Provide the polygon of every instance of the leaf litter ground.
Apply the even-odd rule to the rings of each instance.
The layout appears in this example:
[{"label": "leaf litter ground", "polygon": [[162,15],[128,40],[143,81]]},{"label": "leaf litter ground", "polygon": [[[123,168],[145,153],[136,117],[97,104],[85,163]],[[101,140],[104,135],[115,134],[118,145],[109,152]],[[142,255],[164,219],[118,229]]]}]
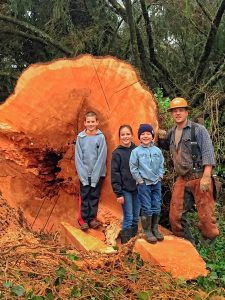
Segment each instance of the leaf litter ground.
[{"label": "leaf litter ground", "polygon": [[77,299],[105,300],[112,299],[138,299],[142,300],[149,299],[209,299],[205,293],[188,286],[181,280],[175,280],[168,274],[164,272],[157,266],[142,261],[138,255],[132,252],[135,240],[131,240],[127,245],[120,248],[117,254],[112,254],[108,255],[86,252],[79,252],[74,249],[64,249],[54,236],[34,233],[31,231],[25,221],[21,212],[9,207],[4,199],[0,196],[0,299],[28,299],[26,300]]}]

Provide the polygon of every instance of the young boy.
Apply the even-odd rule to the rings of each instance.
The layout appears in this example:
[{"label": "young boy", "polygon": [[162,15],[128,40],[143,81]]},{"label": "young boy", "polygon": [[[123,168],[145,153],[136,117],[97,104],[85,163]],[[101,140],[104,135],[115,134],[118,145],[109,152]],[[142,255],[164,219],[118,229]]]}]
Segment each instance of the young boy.
[{"label": "young boy", "polygon": [[163,235],[158,231],[158,224],[160,216],[161,206],[161,179],[163,178],[164,170],[164,158],[161,151],[158,147],[154,146],[153,140],[154,136],[154,131],[151,125],[147,124],[141,124],[138,131],[138,137],[141,143],[141,144],[131,152],[130,163],[130,167],[131,173],[133,177],[137,183],[138,193],[138,197],[140,201],[141,205],[141,219],[142,227],[144,231],[147,241],[151,243],[155,243],[164,239]]},{"label": "young boy", "polygon": [[96,219],[98,208],[99,198],[101,190],[102,177],[106,176],[106,166],[107,148],[105,138],[102,132],[97,128],[99,124],[97,116],[95,112],[90,111],[85,114],[85,119],[84,123],[85,129],[78,134],[76,142],[75,151],[75,163],[77,171],[80,181],[80,195],[81,199],[80,212],[80,217],[78,221],[82,230],[86,231],[89,227],[92,228],[97,228],[102,224]]}]

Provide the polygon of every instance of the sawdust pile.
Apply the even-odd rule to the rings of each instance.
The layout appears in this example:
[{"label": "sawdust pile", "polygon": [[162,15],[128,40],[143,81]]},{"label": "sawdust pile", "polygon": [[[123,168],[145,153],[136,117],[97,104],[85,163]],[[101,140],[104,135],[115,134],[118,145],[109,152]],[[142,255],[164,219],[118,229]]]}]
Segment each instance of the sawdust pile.
[{"label": "sawdust pile", "polygon": [[0,299],[75,299],[132,299],[194,299],[197,294],[202,296],[202,293],[190,289],[184,282],[178,282],[173,280],[170,275],[164,272],[159,268],[148,263],[144,263],[137,254],[132,253],[132,249],[134,241],[131,240],[128,245],[121,248],[117,254],[109,255],[103,255],[84,252],[80,253],[73,249],[64,249],[56,240],[53,236],[37,235],[30,231],[20,212],[9,207],[2,197],[0,197],[0,222],[1,226],[0,231]]}]

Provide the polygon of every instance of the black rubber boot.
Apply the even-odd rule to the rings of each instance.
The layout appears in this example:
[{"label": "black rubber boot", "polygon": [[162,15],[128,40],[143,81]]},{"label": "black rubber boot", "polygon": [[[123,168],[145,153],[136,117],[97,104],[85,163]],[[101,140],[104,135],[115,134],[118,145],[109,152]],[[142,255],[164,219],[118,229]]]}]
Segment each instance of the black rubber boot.
[{"label": "black rubber boot", "polygon": [[153,215],[152,218],[152,231],[157,240],[160,241],[164,240],[164,236],[158,231],[158,225],[160,217],[161,216],[155,215]]},{"label": "black rubber boot", "polygon": [[142,216],[141,219],[142,226],[145,236],[146,240],[150,243],[155,244],[157,242],[157,238],[153,235],[152,231],[151,227],[152,229],[152,216]]},{"label": "black rubber boot", "polygon": [[129,229],[121,230],[119,234],[120,240],[121,238],[121,243],[124,244],[128,242],[132,237],[132,228]]},{"label": "black rubber boot", "polygon": [[134,226],[132,226],[132,237],[135,237],[137,235],[138,231],[138,225]]}]

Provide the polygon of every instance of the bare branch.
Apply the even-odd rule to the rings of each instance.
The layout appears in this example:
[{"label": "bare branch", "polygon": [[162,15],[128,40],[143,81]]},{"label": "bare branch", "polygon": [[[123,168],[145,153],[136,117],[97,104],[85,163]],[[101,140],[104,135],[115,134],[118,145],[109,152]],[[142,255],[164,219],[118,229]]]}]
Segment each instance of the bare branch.
[{"label": "bare branch", "polygon": [[121,19],[118,24],[114,32],[111,40],[108,45],[108,52],[110,52],[112,46],[115,40],[119,29],[124,20],[122,19]]},{"label": "bare branch", "polygon": [[215,39],[223,14],[225,10],[225,0],[222,0],[216,14],[211,26],[206,43],[198,63],[193,79],[193,83],[194,85],[200,81],[203,73],[207,64],[207,61],[212,49]]},{"label": "bare branch", "polygon": [[218,81],[219,80],[223,78],[224,76],[225,78],[225,58],[223,62],[223,63],[214,75],[212,76],[211,77],[204,86],[203,89],[207,88],[208,86],[212,86],[216,84]]},{"label": "bare branch", "polygon": [[17,80],[19,76],[17,76],[11,73],[7,72],[3,72],[5,71],[1,72],[0,73],[0,77],[6,77],[11,78],[15,80]]},{"label": "bare branch", "polygon": [[[141,60],[142,61],[141,68],[143,71],[148,82],[149,83],[151,84],[152,80],[148,78],[151,76],[150,67],[150,66],[154,68],[156,72],[160,73],[161,76],[165,79],[169,87],[175,90],[173,91],[174,95],[179,89],[176,87],[171,77],[165,67],[160,64],[156,58],[156,54],[155,53],[153,43],[153,39],[152,41],[152,45],[150,41],[150,48],[149,46],[150,55],[153,54],[153,58],[151,55],[151,59],[152,60],[148,61],[148,56],[145,50],[142,39],[141,34],[136,23],[136,33],[138,44],[138,48]],[[119,15],[123,18],[125,22],[129,22],[127,20],[126,10],[115,0],[109,0],[110,3],[117,13]],[[165,86],[165,90],[169,93],[172,91],[168,91],[168,87],[166,88]],[[150,40],[152,37],[152,35],[149,35]],[[138,21],[139,22],[140,21],[140,17],[139,16]],[[147,11],[146,7],[145,5],[145,10]]]},{"label": "bare branch", "polygon": [[16,25],[22,28],[31,32],[35,35],[39,36],[41,38],[46,41],[46,43],[50,44],[56,48],[57,49],[69,56],[73,56],[73,52],[68,49],[64,47],[47,34],[34,26],[26,22],[22,21],[19,20],[12,17],[7,16],[0,14],[0,20],[1,20],[8,23]]},{"label": "bare branch", "polygon": [[208,87],[213,86],[221,79],[225,77],[225,58],[223,62],[223,63],[217,71],[206,83],[201,89],[201,91],[194,95],[192,98],[191,104],[194,106],[195,106],[199,103],[200,99],[204,96],[204,92]]},{"label": "bare branch", "polygon": [[[146,80],[150,86],[152,84],[152,80],[150,78],[151,73],[150,68],[150,64],[148,60],[148,56],[145,50],[145,49],[141,35],[141,34],[136,24],[135,25],[136,34],[137,40],[137,44],[141,62],[141,66],[140,70],[142,70]],[[120,17],[127,23],[127,17],[125,8],[118,3],[117,1],[113,0],[109,0],[109,1],[113,8]],[[137,21],[140,21],[140,17],[139,20]],[[129,43],[130,45],[132,44],[130,43]]]},{"label": "bare branch", "polygon": [[191,18],[186,18],[188,17],[184,16],[193,26],[199,33],[207,37],[207,34],[200,29]]},{"label": "bare branch", "polygon": [[156,56],[156,52],[155,51],[153,37],[151,23],[146,6],[145,2],[144,0],[140,0],[141,6],[142,11],[145,23],[145,26],[148,38],[148,42],[150,57],[151,63],[155,65],[161,74],[165,79],[168,83],[170,87],[174,90],[174,94],[175,94],[181,89],[177,87],[168,71],[158,60]]},{"label": "bare branch", "polygon": [[210,22],[214,21],[213,20],[212,17],[208,11],[205,6],[205,4],[203,5],[200,0],[196,0],[197,3],[203,12]]},{"label": "bare branch", "polygon": [[[149,58],[146,52],[145,47],[143,43],[142,37],[137,25],[140,21],[142,17],[142,13],[138,18],[135,25],[137,41],[137,44],[141,62],[141,66],[140,70],[141,70],[146,81],[149,86],[153,86],[152,73],[150,66],[150,63]],[[110,3],[117,14],[126,22],[127,22],[127,18],[126,11],[117,1],[113,0],[109,0]],[[129,45],[127,45],[125,54],[127,52],[129,48],[130,42],[129,40]],[[167,91],[168,91],[165,87],[163,88]]]},{"label": "bare branch", "polygon": [[0,27],[0,34],[7,34],[20,36],[26,39],[30,39],[31,40],[36,41],[44,45],[48,45],[47,41],[39,37],[29,34],[29,33],[14,29],[1,29]]},{"label": "bare branch", "polygon": [[215,65],[214,73],[215,73],[221,68],[221,64],[222,65],[225,58],[225,52],[219,59],[216,66]]},{"label": "bare branch", "polygon": [[125,9],[115,0],[109,0],[110,3],[117,13],[119,15],[123,18],[125,22],[127,22],[127,18]]}]

